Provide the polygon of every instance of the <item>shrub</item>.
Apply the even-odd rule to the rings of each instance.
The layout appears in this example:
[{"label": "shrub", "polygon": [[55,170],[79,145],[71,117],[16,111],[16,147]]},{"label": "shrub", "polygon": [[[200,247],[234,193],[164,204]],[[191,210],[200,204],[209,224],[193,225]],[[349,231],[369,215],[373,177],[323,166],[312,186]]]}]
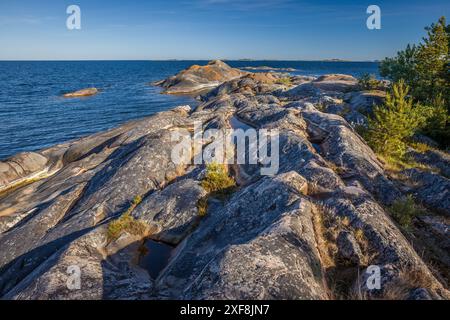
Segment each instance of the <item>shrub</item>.
[{"label": "shrub", "polygon": [[143,221],[135,219],[131,214],[134,209],[138,205],[142,202],[142,196],[136,196],[130,206],[127,210],[122,216],[115,220],[111,222],[108,226],[107,235],[108,241],[112,241],[117,239],[123,232],[127,232],[133,235],[144,235],[147,229],[147,224]]},{"label": "shrub", "polygon": [[207,192],[212,193],[219,193],[223,194],[228,192],[235,187],[235,182],[233,178],[229,176],[225,166],[222,164],[212,163],[207,165],[206,175],[201,183],[201,185]]},{"label": "shrub", "polygon": [[405,153],[407,147],[406,142],[418,129],[422,119],[419,115],[418,110],[413,105],[412,101],[408,96],[409,88],[402,80],[393,84],[392,91],[387,93],[385,104],[381,106],[375,106],[373,110],[373,116],[368,118],[368,129],[363,134],[370,146],[378,153],[390,157],[401,158]]},{"label": "shrub", "polygon": [[280,78],[275,82],[278,84],[289,86],[293,85],[292,84],[291,78],[289,77],[282,77],[284,78]]},{"label": "shrub", "polygon": [[429,105],[419,105],[419,112],[421,116],[421,123],[420,130],[425,134],[431,137],[439,142],[442,146],[448,147],[450,138],[450,117],[446,107],[444,101],[441,96],[436,96]]},{"label": "shrub", "polygon": [[382,88],[383,86],[381,82],[382,81],[377,80],[374,75],[366,73],[365,73],[358,79],[358,83],[361,90],[377,90]]},{"label": "shrub", "polygon": [[124,231],[133,235],[142,235],[146,233],[147,227],[146,223],[140,220],[138,220],[131,216],[131,214],[127,212],[119,218],[108,225],[108,230],[107,234],[108,238],[108,241],[112,241],[117,239]]},{"label": "shrub", "polygon": [[[445,17],[441,17],[437,22],[426,28],[427,34],[421,43],[416,46],[407,45],[406,50],[399,52],[396,57],[383,60],[380,65],[380,74],[384,77],[396,82],[402,79],[411,87],[411,95],[414,101],[427,106],[423,108],[424,114],[426,118],[422,129],[424,133],[430,136],[437,141],[444,147],[449,147],[450,135],[450,122],[449,118],[450,108],[450,74],[449,70],[450,48],[450,25],[447,25]],[[437,97],[441,97],[439,102],[436,101]]]},{"label": "shrub", "polygon": [[213,163],[207,164],[206,174],[201,183],[201,186],[207,191],[209,195],[199,199],[197,203],[198,215],[202,217],[206,216],[208,208],[208,199],[210,194],[219,198],[225,198],[235,189],[236,185],[235,180],[229,176],[225,165],[221,164]]},{"label": "shrub", "polygon": [[410,194],[406,197],[398,200],[393,203],[389,209],[390,212],[394,219],[402,226],[406,228],[410,228],[412,224],[412,220],[417,216],[423,213],[423,210],[415,203],[414,199]]}]

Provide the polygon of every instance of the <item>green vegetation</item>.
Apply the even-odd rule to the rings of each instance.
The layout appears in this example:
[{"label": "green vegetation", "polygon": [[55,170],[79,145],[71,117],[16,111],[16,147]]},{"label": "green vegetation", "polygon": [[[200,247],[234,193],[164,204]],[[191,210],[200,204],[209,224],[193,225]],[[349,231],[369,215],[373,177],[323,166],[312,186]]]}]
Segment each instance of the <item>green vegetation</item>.
[{"label": "green vegetation", "polygon": [[201,186],[209,193],[216,193],[225,194],[234,189],[236,183],[233,178],[229,176],[225,165],[221,164],[213,163],[207,164],[206,174],[202,182],[201,181]]},{"label": "green vegetation", "polygon": [[402,226],[407,229],[411,227],[413,219],[417,216],[421,215],[424,211],[415,203],[414,199],[410,194],[406,198],[400,199],[393,203],[389,210],[394,219]]},{"label": "green vegetation", "polygon": [[408,145],[411,147],[416,151],[420,153],[425,153],[425,152],[434,150],[434,148],[425,143],[417,142],[412,142]]},{"label": "green vegetation", "polygon": [[383,88],[383,86],[382,82],[376,79],[374,75],[368,73],[364,73],[358,80],[358,83],[361,90],[378,90]]},{"label": "green vegetation", "polygon": [[136,196],[133,200],[132,205],[135,207],[141,203],[142,201],[142,197],[138,195],[139,196]]},{"label": "green vegetation", "polygon": [[293,85],[292,84],[291,78],[289,77],[284,77],[279,79],[275,82],[278,84],[289,86]]},{"label": "green vegetation", "polygon": [[119,218],[113,221],[108,225],[107,236],[109,242],[117,239],[124,232],[134,235],[144,235],[147,229],[147,224],[141,220],[137,220],[131,216],[132,211],[142,202],[141,196],[136,196],[130,206],[124,214]]},{"label": "green vegetation", "polygon": [[375,106],[373,110],[373,116],[368,118],[368,129],[362,134],[375,152],[384,156],[401,159],[404,155],[407,147],[407,141],[417,130],[423,121],[419,109],[413,105],[412,99],[408,98],[409,88],[402,79],[397,83],[393,84],[391,92],[387,93],[385,104],[381,106]]},{"label": "green vegetation", "polygon": [[208,208],[208,197],[206,196],[199,199],[197,204],[198,214],[201,218],[202,217],[206,216]]},{"label": "green vegetation", "polygon": [[450,64],[449,52],[450,42],[450,25],[447,25],[445,17],[441,17],[438,22],[426,28],[427,35],[418,46],[410,45],[403,51],[398,52],[397,56],[393,58],[386,58],[380,65],[380,74],[388,78],[394,82],[404,81],[411,89],[410,95],[412,100],[422,111],[422,124],[417,130],[422,132],[437,140],[443,147],[449,147],[450,135],[450,72],[449,68]]},{"label": "green vegetation", "polygon": [[427,105],[419,105],[420,113],[422,117],[420,131],[425,134],[437,140],[442,145],[449,148],[450,132],[450,120],[449,113],[446,106],[441,94],[431,101],[431,103]]},{"label": "green vegetation", "polygon": [[228,175],[227,167],[223,164],[211,163],[207,165],[206,174],[201,183],[201,185],[208,193],[208,195],[199,199],[197,204],[198,214],[201,217],[206,216],[208,208],[208,200],[209,196],[214,196],[222,199],[227,197],[234,191],[236,187],[236,183],[234,179]]},{"label": "green vegetation", "polygon": [[407,169],[417,168],[429,171],[433,171],[433,169],[425,164],[416,161],[409,156],[404,156],[404,157],[400,159],[395,157],[390,157],[378,155],[381,161],[384,162],[384,168],[389,171],[396,172],[400,172]]}]

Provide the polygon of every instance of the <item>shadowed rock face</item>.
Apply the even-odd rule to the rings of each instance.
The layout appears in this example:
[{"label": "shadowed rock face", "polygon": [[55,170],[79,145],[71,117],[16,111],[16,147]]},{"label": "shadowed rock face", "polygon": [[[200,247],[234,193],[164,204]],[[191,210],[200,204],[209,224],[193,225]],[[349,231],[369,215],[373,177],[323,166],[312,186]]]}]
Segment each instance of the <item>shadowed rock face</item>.
[{"label": "shadowed rock face", "polygon": [[[192,67],[184,72],[193,74],[212,86],[211,81],[218,81],[215,88],[203,97],[203,102],[195,111],[185,106],[125,124],[117,128],[37,152],[21,154],[0,163],[0,181],[3,191],[0,196],[0,297],[7,299],[292,299],[383,298],[448,299],[448,211],[448,177],[415,169],[404,173],[415,183],[408,187],[390,177],[375,154],[342,115],[323,112],[335,108],[370,108],[371,99],[355,98],[365,93],[348,93],[355,81],[351,76],[332,75],[314,79],[294,79],[291,85],[277,83],[280,74],[236,74],[221,62],[214,62],[206,67]],[[172,141],[171,132],[180,128],[191,130],[195,121],[203,122],[204,127],[222,130],[235,126],[237,121],[257,129],[277,129],[279,133],[280,156],[279,171],[274,176],[261,176],[258,164],[233,165],[229,168],[239,184],[227,198],[208,193],[202,186],[205,165],[178,165],[172,162],[171,153],[177,141]],[[394,222],[385,208],[409,193],[415,194],[436,213],[419,217],[414,221],[413,240]],[[151,277],[139,262],[143,254],[144,242],[148,238],[174,246],[170,259],[157,276]],[[146,228],[137,233],[124,229],[117,238],[108,237],[108,224],[126,212],[145,223]],[[368,275],[365,271],[371,264],[381,267],[381,290],[370,291],[365,285]],[[75,267],[81,270],[81,291],[67,288],[68,268]],[[193,90],[200,81],[185,82],[177,88],[175,78],[186,79],[183,72],[171,79],[174,90]],[[439,168],[445,166],[446,156],[442,154]],[[203,70],[226,70],[218,75]],[[428,256],[436,267],[430,270]]]}]

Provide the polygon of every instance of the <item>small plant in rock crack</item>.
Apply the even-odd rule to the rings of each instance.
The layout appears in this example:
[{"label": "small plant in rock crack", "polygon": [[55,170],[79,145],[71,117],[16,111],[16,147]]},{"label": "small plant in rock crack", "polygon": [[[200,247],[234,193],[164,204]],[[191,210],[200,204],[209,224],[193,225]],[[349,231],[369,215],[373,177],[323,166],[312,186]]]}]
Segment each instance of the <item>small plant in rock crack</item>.
[{"label": "small plant in rock crack", "polygon": [[275,82],[278,84],[284,85],[286,86],[290,86],[292,85],[292,81],[290,77],[282,77],[284,78],[280,78]]},{"label": "small plant in rock crack", "polygon": [[209,193],[214,193],[217,195],[226,195],[232,192],[235,188],[236,184],[235,180],[231,177],[229,175],[225,165],[216,163],[211,163],[207,165],[205,178],[201,181],[201,186]]},{"label": "small plant in rock crack", "polygon": [[144,235],[148,228],[147,224],[144,221],[136,219],[131,215],[132,211],[142,202],[142,196],[136,196],[130,206],[127,210],[122,216],[115,220],[111,222],[108,226],[107,233],[107,237],[109,242],[113,241],[119,238],[122,233],[126,232],[133,235]]},{"label": "small plant in rock crack", "polygon": [[208,192],[208,195],[203,197],[198,200],[197,205],[198,215],[202,217],[206,216],[208,209],[208,200],[210,196],[213,196],[223,200],[223,199],[228,197],[236,188],[236,183],[233,177],[230,177],[228,173],[226,165],[215,163],[209,163],[206,168],[206,173],[200,185]]},{"label": "small plant in rock crack", "polygon": [[201,198],[200,198],[197,203],[198,214],[201,218],[202,217],[206,216],[208,208],[208,197],[206,196]]}]

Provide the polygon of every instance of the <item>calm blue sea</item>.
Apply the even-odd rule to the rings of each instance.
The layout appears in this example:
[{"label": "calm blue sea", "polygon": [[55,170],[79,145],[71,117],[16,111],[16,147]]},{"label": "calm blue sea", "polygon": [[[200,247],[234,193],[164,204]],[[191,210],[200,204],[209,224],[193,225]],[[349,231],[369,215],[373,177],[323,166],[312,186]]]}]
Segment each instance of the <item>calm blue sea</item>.
[{"label": "calm blue sea", "polygon": [[[186,97],[162,95],[160,89],[149,85],[149,82],[166,78],[193,64],[206,64],[207,61],[75,61],[70,62],[58,61],[26,62],[0,61],[0,160],[19,152],[36,150],[114,127],[129,120],[138,118],[185,104],[197,105],[192,98]],[[378,75],[378,64],[370,62],[249,61],[227,61],[232,67],[263,66],[299,69],[293,74],[312,75],[320,75],[330,73],[345,73],[357,76],[366,72]],[[60,97],[64,93],[88,87],[97,87],[102,91],[96,96],[77,99],[67,99]]]}]

